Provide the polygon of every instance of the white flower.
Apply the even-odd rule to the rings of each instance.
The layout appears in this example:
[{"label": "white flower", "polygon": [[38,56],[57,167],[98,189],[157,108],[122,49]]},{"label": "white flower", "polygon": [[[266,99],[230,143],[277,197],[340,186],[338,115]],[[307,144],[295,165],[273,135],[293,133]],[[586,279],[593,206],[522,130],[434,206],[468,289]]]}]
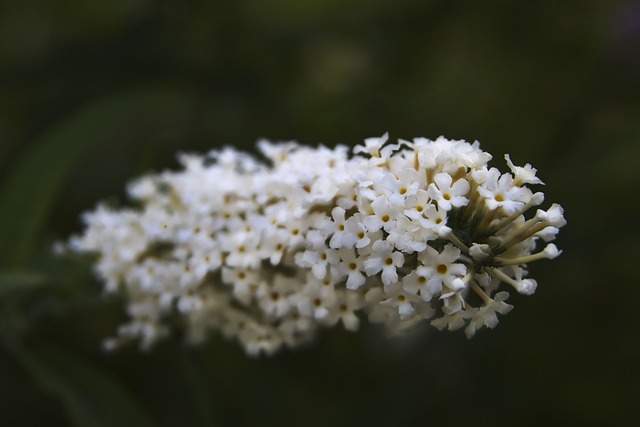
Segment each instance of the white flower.
[{"label": "white flower", "polygon": [[345,209],[336,206],[331,212],[332,220],[325,220],[323,223],[322,230],[326,235],[331,237],[329,244],[330,247],[336,249],[342,247],[345,234]]},{"label": "white flower", "polygon": [[461,178],[452,184],[453,180],[452,176],[447,173],[440,173],[434,176],[435,183],[430,184],[428,188],[428,193],[431,198],[437,201],[439,207],[447,211],[454,207],[466,206],[470,201],[464,196],[469,192],[470,188],[469,184],[466,179]]},{"label": "white flower", "polygon": [[515,182],[517,186],[522,183],[527,184],[536,184],[545,185],[540,179],[536,177],[537,170],[528,163],[523,167],[515,166],[507,153],[504,157],[510,169],[515,177]]},{"label": "white flower", "polygon": [[484,183],[478,187],[479,194],[484,197],[487,207],[491,210],[502,208],[505,213],[509,214],[519,210],[529,201],[532,195],[531,191],[524,187],[515,186],[513,178],[510,174],[500,174],[497,169],[493,168],[489,170]]},{"label": "white flower", "polygon": [[442,311],[446,314],[451,315],[462,311],[465,307],[465,302],[459,292],[448,292],[441,295],[439,299],[443,301]]},{"label": "white flower", "polygon": [[418,295],[425,301],[430,301],[434,296],[442,291],[442,286],[441,281],[433,280],[429,280],[433,275],[433,270],[424,266],[419,266],[409,274],[403,277],[402,282],[402,287],[408,291]]},{"label": "white flower", "polygon": [[559,205],[554,203],[547,211],[538,210],[537,215],[541,221],[546,221],[547,225],[555,227],[560,228],[567,224],[564,218],[564,213],[563,208]]},{"label": "white flower", "polygon": [[537,282],[533,279],[523,279],[517,282],[516,290],[520,293],[526,295],[532,295],[535,291],[537,287]]},{"label": "white flower", "polygon": [[277,274],[274,278],[273,285],[269,287],[262,287],[258,293],[257,298],[261,307],[266,315],[281,318],[288,314],[293,308],[295,302],[293,296],[298,287],[298,281],[294,278],[288,278]]},{"label": "white flower", "polygon": [[233,267],[246,267],[257,268],[260,262],[260,258],[258,254],[258,246],[259,240],[250,238],[251,237],[242,232],[238,232],[228,237],[225,242],[225,247],[229,248],[229,252],[225,260],[226,264]]},{"label": "white flower", "polygon": [[[301,334],[307,336],[315,330],[316,323],[310,318],[302,315],[297,311],[294,311],[284,318],[278,326],[278,330],[285,332],[286,335],[297,335]],[[297,344],[295,339],[289,338],[286,343],[294,347]]]},{"label": "white flower", "polygon": [[371,156],[376,157],[380,157],[380,152],[383,146],[387,141],[389,136],[386,132],[382,137],[376,138],[366,138],[364,146],[360,145],[356,145],[354,149],[354,154],[365,153]]},{"label": "white flower", "polygon": [[388,199],[390,204],[400,206],[404,208],[406,198],[414,195],[419,189],[424,176],[420,174],[414,169],[405,168],[405,169],[400,170],[397,177],[392,174],[386,174],[382,180],[383,186],[388,191]]},{"label": "white flower", "polygon": [[288,233],[285,229],[277,227],[268,227],[265,231],[260,247],[260,251],[261,257],[268,258],[272,265],[276,265],[280,264],[284,255],[286,250],[289,249],[288,245],[290,233]]},{"label": "white flower", "polygon": [[461,287],[459,278],[467,273],[467,269],[464,264],[454,262],[459,260],[460,256],[460,250],[451,244],[447,244],[441,252],[429,246],[418,257],[425,267],[424,274],[429,276],[428,286],[432,295],[442,290],[442,286],[446,286],[448,289],[458,291]]},{"label": "white flower", "polygon": [[469,255],[477,261],[482,262],[490,259],[491,255],[491,247],[487,244],[483,244],[473,243],[469,250]]},{"label": "white flower", "polygon": [[317,282],[309,282],[309,285],[303,287],[302,292],[292,298],[298,310],[302,315],[313,318],[317,320],[323,321],[330,317],[331,313],[335,311],[337,296],[333,288],[331,288],[331,292],[324,291],[322,285]]},{"label": "white flower", "polygon": [[510,312],[513,308],[513,306],[504,302],[510,295],[506,292],[499,292],[490,301],[474,311],[471,320],[465,330],[467,337],[470,338],[475,334],[476,330],[483,326],[492,329],[498,324],[498,319],[496,313],[504,315]]},{"label": "white flower", "polygon": [[432,230],[422,227],[415,222],[404,216],[397,217],[397,219],[393,227],[390,228],[387,240],[391,243],[399,250],[409,254],[416,252],[420,252],[424,250],[428,241],[434,239],[436,236]]},{"label": "white flower", "polygon": [[233,294],[239,301],[245,305],[249,304],[253,298],[257,295],[259,289],[261,294],[265,294],[262,289],[264,285],[260,286],[261,282],[257,273],[255,270],[240,268],[234,268],[224,267],[222,270],[222,280],[227,284],[233,288]]},{"label": "white flower", "polygon": [[505,156],[511,172],[503,174],[487,165],[492,156],[480,150],[479,143],[421,138],[390,145],[387,134],[356,146],[351,157],[347,146],[309,148],[290,142],[273,143],[263,140],[257,144],[268,165],[230,148],[213,151],[204,156],[189,153],[178,156],[183,169],[144,176],[129,185],[128,192],[141,208],[115,210],[102,205],[84,216],[85,234],[69,239],[69,250],[97,254],[94,272],[104,283],[105,292],[125,294],[129,319],[104,346],[111,349],[137,338],[144,349],[168,335],[175,318],[190,342],[200,342],[214,331],[237,340],[249,355],[272,354],[284,346],[294,347],[310,341],[321,327],[342,323],[347,330],[357,330],[363,311],[371,322],[382,323],[392,333],[399,333],[429,318],[437,329],[464,329],[469,338],[481,327],[493,328],[498,322],[497,313],[506,314],[513,307],[504,302],[508,294],[500,289],[509,286],[526,295],[533,294],[538,283],[528,276],[527,264],[542,259],[554,259],[562,253],[552,242],[539,250],[539,239],[551,242],[566,223],[561,205],[529,212],[544,201],[543,193],[532,193],[526,184],[541,184],[534,168],[516,166]]},{"label": "white flower", "polygon": [[471,317],[472,313],[465,311],[458,311],[451,314],[445,314],[441,317],[431,321],[431,325],[435,327],[440,330],[447,329],[453,331],[461,328],[465,326],[467,320]]},{"label": "white flower", "polygon": [[562,251],[557,248],[555,244],[548,244],[543,251],[544,258],[545,257],[549,259],[553,259],[559,256],[562,252]]},{"label": "white flower", "polygon": [[404,255],[400,252],[395,251],[392,245],[385,241],[380,240],[373,243],[372,252],[368,259],[364,261],[364,269],[368,276],[374,275],[382,271],[381,280],[386,285],[390,285],[396,283],[398,280],[397,268],[403,265],[404,261]]},{"label": "white flower", "polygon": [[382,287],[371,287],[364,293],[364,299],[368,314],[369,321],[373,323],[381,323],[389,326],[400,320],[398,310],[391,306],[380,304],[385,298],[385,293]]},{"label": "white flower", "polygon": [[260,152],[267,158],[276,165],[284,163],[288,158],[291,153],[297,148],[297,143],[293,142],[283,142],[275,144],[265,139],[261,139],[257,141],[257,146]]},{"label": "white flower", "polygon": [[347,278],[345,285],[348,289],[357,289],[365,283],[366,279],[365,275],[363,273],[363,256],[359,257],[353,249],[343,248],[339,250],[338,254],[341,260],[340,265],[339,265]]},{"label": "white flower", "polygon": [[399,213],[399,209],[388,201],[387,197],[383,195],[379,195],[371,204],[372,214],[364,218],[364,225],[368,231],[373,232],[380,230],[382,227],[387,232],[393,224],[395,219]]},{"label": "white flower", "polygon": [[329,325],[334,325],[337,321],[341,320],[345,328],[345,329],[353,331],[357,330],[359,326],[359,319],[355,313],[359,309],[363,306],[362,295],[352,292],[342,291],[338,293],[338,297],[335,309],[330,312],[327,317],[326,320]]},{"label": "white flower", "polygon": [[426,190],[419,190],[412,196],[407,198],[405,202],[405,207],[408,208],[404,210],[404,214],[408,217],[414,219],[421,218],[428,206],[432,206],[431,203],[431,198]]},{"label": "white flower", "polygon": [[420,299],[414,294],[406,292],[401,286],[397,285],[385,287],[385,293],[388,298],[382,301],[381,304],[391,307],[398,311],[399,315],[403,319],[409,318],[415,314],[415,309],[413,303],[419,303]]},{"label": "white flower", "polygon": [[337,264],[339,261],[338,252],[334,249],[323,247],[321,247],[316,250],[306,250],[301,253],[297,253],[295,259],[297,264],[301,267],[311,268],[314,275],[319,279],[323,279],[327,274],[327,268],[331,265]]},{"label": "white flower", "polygon": [[405,211],[406,216],[418,222],[425,230],[429,230],[436,236],[446,236],[451,230],[447,225],[447,211],[443,209],[439,209],[433,205],[428,205],[421,214],[414,210]]},{"label": "white flower", "polygon": [[373,241],[377,240],[382,236],[382,232],[374,232],[372,233],[367,230],[364,224],[364,214],[357,213],[345,221],[345,230],[341,237],[342,246],[349,248],[355,247],[361,249],[369,245],[373,239]]}]

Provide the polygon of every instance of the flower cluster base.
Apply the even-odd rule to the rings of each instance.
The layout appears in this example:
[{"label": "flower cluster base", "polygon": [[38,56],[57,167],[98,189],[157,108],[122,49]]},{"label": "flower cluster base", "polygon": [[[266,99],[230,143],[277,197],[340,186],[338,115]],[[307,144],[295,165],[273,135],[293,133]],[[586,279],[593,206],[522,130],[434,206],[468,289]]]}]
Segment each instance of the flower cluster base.
[{"label": "flower cluster base", "polygon": [[68,247],[75,252],[98,254],[94,269],[107,291],[125,293],[129,319],[106,344],[109,349],[136,338],[146,349],[179,325],[193,343],[203,340],[214,330],[237,339],[249,354],[272,353],[284,346],[294,347],[313,338],[320,327],[342,323],[347,330],[357,330],[363,317],[397,332],[426,319],[439,329],[463,329],[470,338],[481,327],[493,328],[512,307],[506,303],[509,288],[526,295],[535,292],[536,282],[527,276],[526,264],[539,259],[556,257],[560,252],[551,242],[565,223],[561,206],[554,204],[546,210],[532,209],[543,203],[544,193],[531,191],[527,185],[542,185],[534,168],[516,166],[505,155],[510,174],[486,166],[491,156],[480,149],[478,143],[422,138],[390,144],[386,136],[367,139],[351,151],[346,146],[310,148],[293,143],[258,142],[263,161],[229,148],[204,155],[180,155],[184,169],[145,176],[132,183],[128,189],[138,208],[116,209],[103,205],[84,215],[86,231],[70,240]]}]

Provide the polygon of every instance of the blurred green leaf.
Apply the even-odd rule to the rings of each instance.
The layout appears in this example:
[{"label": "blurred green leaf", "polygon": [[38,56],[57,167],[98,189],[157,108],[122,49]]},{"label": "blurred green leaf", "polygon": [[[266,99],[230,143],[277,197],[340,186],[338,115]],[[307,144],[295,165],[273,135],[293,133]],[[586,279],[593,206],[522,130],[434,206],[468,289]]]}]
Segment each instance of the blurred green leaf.
[{"label": "blurred green leaf", "polygon": [[54,204],[56,196],[82,156],[93,146],[104,140],[109,131],[143,114],[161,111],[168,108],[173,109],[180,108],[187,97],[183,93],[168,88],[139,90],[118,95],[97,103],[84,109],[64,123],[45,134],[15,168],[4,187],[0,191],[0,266],[22,267],[32,253],[38,234]]},{"label": "blurred green leaf", "polygon": [[193,406],[198,418],[199,424],[203,426],[210,426],[215,424],[214,420],[214,416],[210,399],[211,395],[210,388],[205,376],[202,371],[201,362],[194,349],[184,346],[181,350],[181,362],[186,381],[192,394],[193,402]]},{"label": "blurred green leaf", "polygon": [[81,427],[108,427],[112,426],[125,427],[141,427],[155,425],[152,421],[138,406],[121,384],[87,361],[55,345],[41,343],[24,347],[13,347],[14,355],[42,390],[60,399],[74,425]]},{"label": "blurred green leaf", "polygon": [[31,271],[19,271],[4,271],[0,272],[0,299],[13,294],[16,292],[21,292],[36,289],[46,283],[47,277],[39,272]]}]

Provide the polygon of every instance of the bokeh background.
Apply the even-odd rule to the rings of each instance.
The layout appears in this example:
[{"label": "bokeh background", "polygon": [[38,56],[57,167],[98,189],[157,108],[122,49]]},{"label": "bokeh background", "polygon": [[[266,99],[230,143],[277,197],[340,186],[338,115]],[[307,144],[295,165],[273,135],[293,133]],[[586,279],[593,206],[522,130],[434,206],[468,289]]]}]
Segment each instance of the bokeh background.
[{"label": "bokeh background", "polygon": [[[290,0],[179,1],[175,0],[23,0],[0,2],[0,417],[2,425],[92,426],[255,425],[265,426],[512,425],[548,425],[612,426],[633,424],[640,413],[640,335],[638,331],[638,190],[640,175],[640,3],[629,0],[536,1]],[[132,346],[108,355],[99,346],[124,318],[121,300],[103,297],[87,263],[53,256],[51,244],[81,230],[79,215],[104,199],[126,203],[124,184],[141,173],[177,167],[176,151],[204,152],[227,144],[251,151],[257,138],[296,139],[305,144],[352,145],[385,132],[407,139],[417,136],[478,140],[504,171],[503,153],[510,153],[515,164],[533,163],[544,181],[547,200],[563,204],[568,222],[557,242],[565,253],[555,261],[534,263],[530,268],[540,287],[534,296],[511,295],[515,309],[494,329],[467,340],[462,333],[440,333],[426,326],[398,339],[371,325],[354,334],[338,328],[323,332],[314,345],[268,358],[248,359],[236,344],[214,335],[204,346],[189,349],[177,335],[144,354]]]}]

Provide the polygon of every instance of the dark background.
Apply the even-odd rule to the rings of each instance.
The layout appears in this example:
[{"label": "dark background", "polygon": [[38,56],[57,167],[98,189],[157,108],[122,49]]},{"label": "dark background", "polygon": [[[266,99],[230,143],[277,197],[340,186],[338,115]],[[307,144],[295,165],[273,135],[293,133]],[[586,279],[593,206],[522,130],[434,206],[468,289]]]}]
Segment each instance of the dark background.
[{"label": "dark background", "polygon": [[[0,2],[0,417],[2,425],[95,426],[119,425],[297,425],[314,426],[432,424],[491,426],[508,425],[628,425],[638,420],[640,337],[638,330],[638,198],[640,146],[640,3],[632,1],[434,1],[242,0],[230,1],[72,0]],[[352,145],[385,132],[407,139],[418,136],[478,140],[494,157],[493,165],[506,170],[502,155],[508,152],[516,164],[533,163],[545,183],[546,201],[563,204],[568,222],[556,244],[565,251],[560,258],[530,265],[539,290],[531,298],[512,293],[513,311],[494,329],[467,340],[462,332],[441,333],[426,325],[403,338],[387,338],[379,328],[366,326],[356,333],[327,329],[311,347],[258,359],[247,358],[238,345],[215,335],[202,347],[188,349],[177,335],[146,354],[131,346],[109,355],[100,351],[100,343],[124,318],[123,301],[103,298],[87,263],[52,256],[51,244],[81,230],[79,215],[104,198],[126,203],[124,184],[141,173],[177,167],[174,153],[232,145],[250,151],[257,138],[296,139],[305,144]]]}]

